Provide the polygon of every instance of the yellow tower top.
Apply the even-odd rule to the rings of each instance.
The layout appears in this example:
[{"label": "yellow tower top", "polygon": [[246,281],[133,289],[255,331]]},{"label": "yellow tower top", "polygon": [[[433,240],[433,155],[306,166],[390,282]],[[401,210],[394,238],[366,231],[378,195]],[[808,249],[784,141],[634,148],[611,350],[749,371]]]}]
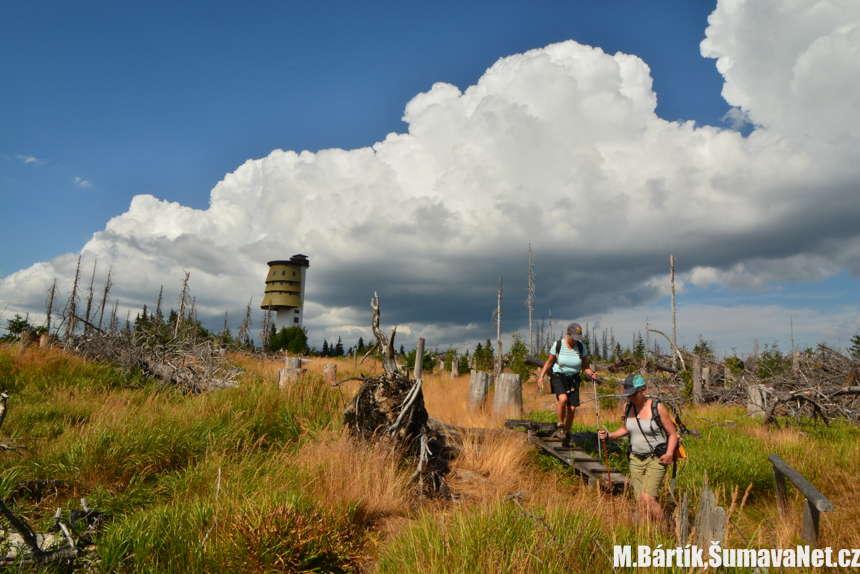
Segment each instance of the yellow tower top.
[{"label": "yellow tower top", "polygon": [[288,260],[279,260],[267,262],[270,268],[266,280],[265,295],[261,304],[261,309],[285,310],[302,307],[303,301],[305,270],[310,265],[306,255],[298,254],[293,256]]}]

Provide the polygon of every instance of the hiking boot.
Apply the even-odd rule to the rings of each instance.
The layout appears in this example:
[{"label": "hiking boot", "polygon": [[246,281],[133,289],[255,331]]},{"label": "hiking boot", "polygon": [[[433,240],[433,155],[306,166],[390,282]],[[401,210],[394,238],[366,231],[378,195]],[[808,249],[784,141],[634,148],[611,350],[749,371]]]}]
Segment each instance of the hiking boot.
[{"label": "hiking boot", "polygon": [[560,439],[564,439],[566,438],[566,434],[563,423],[557,423],[557,429],[555,433],[555,436]]},{"label": "hiking boot", "polygon": [[570,446],[570,437],[568,433],[565,433],[565,435],[561,443],[561,447],[566,449],[571,447]]}]

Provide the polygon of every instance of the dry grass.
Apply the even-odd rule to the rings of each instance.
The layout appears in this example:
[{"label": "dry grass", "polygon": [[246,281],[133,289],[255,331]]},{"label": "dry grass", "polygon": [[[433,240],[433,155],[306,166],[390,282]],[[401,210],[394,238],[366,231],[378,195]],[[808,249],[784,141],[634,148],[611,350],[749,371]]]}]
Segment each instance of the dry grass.
[{"label": "dry grass", "polygon": [[[322,520],[319,514],[295,515],[287,503],[290,493],[300,492],[329,510],[357,516],[356,522],[382,533],[373,547],[382,552],[420,526],[428,529],[427,511],[439,518],[432,523],[454,543],[460,530],[477,515],[490,520],[514,504],[507,496],[525,491],[522,502],[531,514],[549,517],[579,517],[607,538],[659,542],[663,540],[652,524],[634,521],[635,506],[630,497],[612,499],[588,488],[560,465],[547,464],[525,441],[522,433],[502,432],[504,417],[492,413],[492,393],[483,411],[468,411],[469,374],[452,379],[448,373],[424,375],[424,401],[430,417],[462,427],[499,430],[480,439],[470,435],[452,466],[449,483],[458,500],[456,504],[415,500],[410,468],[381,446],[353,443],[340,425],[342,408],[358,387],[359,381],[346,382],[335,390],[321,380],[324,366],[332,362],[338,366],[338,379],[380,373],[379,364],[366,362],[356,370],[351,359],[317,358],[307,364],[306,383],[278,392],[275,381],[284,359],[262,361],[239,354],[230,358],[245,369],[242,388],[194,397],[129,388],[118,374],[57,351],[32,348],[17,359],[13,350],[0,350],[0,384],[20,388],[3,432],[20,437],[37,428],[57,439],[35,444],[28,455],[38,462],[31,465],[23,458],[17,464],[27,472],[72,479],[78,484],[104,489],[94,500],[104,503],[114,496],[122,498],[123,511],[158,497],[174,505],[215,500],[219,508],[242,507],[246,500],[272,500],[246,511],[280,518],[280,523]],[[769,526],[778,547],[797,545],[802,521],[803,497],[789,485],[789,514],[777,516],[767,453],[776,452],[834,503],[835,511],[821,514],[821,541],[835,548],[859,548],[860,501],[860,444],[855,431],[789,427],[769,431],[737,410],[706,405],[687,412],[687,424],[702,431],[702,439],[686,441],[692,461],[679,477],[679,485],[693,489],[694,501],[706,471],[724,506],[752,544],[770,548]],[[523,389],[525,412],[545,411],[543,420],[554,419],[555,399],[529,383]],[[576,424],[595,429],[594,404],[589,402],[576,411]],[[615,429],[622,413],[620,406],[600,411],[600,423]],[[140,504],[132,487],[143,476],[154,493]],[[537,536],[543,527],[534,520],[514,514],[504,519],[519,524],[525,520]],[[715,478],[730,463],[727,454],[750,465]],[[728,540],[734,545],[744,545],[734,526],[728,526]],[[592,388],[582,387],[582,401],[592,399]],[[215,495],[219,471],[223,471],[219,500]],[[236,517],[218,509],[225,521]],[[534,571],[525,563],[520,571]],[[23,404],[27,394],[34,404]]]},{"label": "dry grass", "polygon": [[381,444],[358,443],[351,439],[344,428],[323,432],[313,440],[304,441],[296,453],[289,456],[305,480],[304,487],[315,497],[337,507],[344,507],[359,500],[359,511],[365,519],[373,522],[388,516],[401,516],[407,513],[412,501],[412,486],[409,480],[409,470],[403,466],[398,456]]}]

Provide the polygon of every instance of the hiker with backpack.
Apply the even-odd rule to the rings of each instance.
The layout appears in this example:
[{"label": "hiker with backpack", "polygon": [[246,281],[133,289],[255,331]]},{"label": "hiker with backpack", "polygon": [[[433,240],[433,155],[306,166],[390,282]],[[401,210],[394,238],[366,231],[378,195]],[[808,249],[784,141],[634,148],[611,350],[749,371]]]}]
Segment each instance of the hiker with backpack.
[{"label": "hiker with backpack", "polygon": [[579,388],[582,373],[596,380],[596,373],[590,368],[588,358],[588,350],[583,342],[582,327],[576,323],[571,323],[567,329],[565,338],[561,339],[552,345],[549,356],[541,371],[538,381],[539,390],[543,390],[545,374],[552,367],[551,382],[551,391],[556,394],[558,402],[557,406],[558,420],[556,436],[562,439],[563,448],[569,448],[569,436],[574,416],[575,409],[580,405]]},{"label": "hiker with backpack", "polygon": [[629,436],[630,440],[629,460],[630,464],[630,474],[635,495],[648,514],[655,519],[668,521],[658,501],[659,490],[667,471],[668,465],[674,462],[676,449],[679,445],[678,435],[675,424],[665,406],[656,399],[646,398],[644,393],[645,387],[645,380],[639,374],[631,374],[624,380],[624,389],[622,395],[628,399],[623,419],[624,425],[611,433],[601,429],[598,433],[601,440],[613,440]]}]

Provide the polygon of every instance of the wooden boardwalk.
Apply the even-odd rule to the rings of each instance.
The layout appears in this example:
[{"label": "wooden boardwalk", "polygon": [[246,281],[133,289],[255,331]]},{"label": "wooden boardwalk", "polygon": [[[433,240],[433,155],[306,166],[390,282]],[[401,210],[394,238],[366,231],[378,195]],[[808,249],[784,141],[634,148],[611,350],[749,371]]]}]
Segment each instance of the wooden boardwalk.
[{"label": "wooden boardwalk", "polygon": [[608,474],[605,463],[594,458],[585,453],[581,448],[574,446],[567,448],[561,447],[561,439],[551,436],[542,435],[555,433],[556,423],[546,423],[527,420],[505,420],[505,428],[526,430],[532,443],[575,469],[576,472],[588,480],[589,485],[599,485],[606,490],[611,487],[614,492],[623,492],[629,479],[616,469],[610,468]]}]

